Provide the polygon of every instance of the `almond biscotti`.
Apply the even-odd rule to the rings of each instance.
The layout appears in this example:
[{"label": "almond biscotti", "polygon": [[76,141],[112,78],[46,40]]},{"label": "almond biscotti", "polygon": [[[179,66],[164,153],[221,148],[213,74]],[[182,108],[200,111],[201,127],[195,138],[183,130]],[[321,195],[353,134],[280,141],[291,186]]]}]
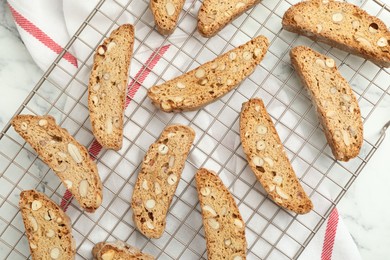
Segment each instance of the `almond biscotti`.
[{"label": "almond biscotti", "polygon": [[165,229],[166,223],[166,216],[175,192],[181,177],[185,162],[195,137],[195,133],[190,127],[181,125],[171,125],[166,127],[157,141],[150,146],[142,164],[142,168],[138,176],[134,189],[131,203],[133,211],[133,219],[138,229],[146,236],[150,238],[157,238],[161,237]]},{"label": "almond biscotti", "polygon": [[93,67],[90,76],[88,90],[89,94],[88,99],[88,103],[93,133],[99,143],[104,147],[110,149],[118,150],[122,147],[123,137],[123,121],[129,69],[131,57],[133,52],[134,38],[134,28],[129,23],[121,26],[112,32],[109,38],[105,39],[102,45],[97,48],[94,58]]},{"label": "almond biscotti", "polygon": [[300,214],[308,213],[313,207],[312,202],[303,189],[297,177],[283,148],[282,144],[271,119],[261,99],[252,99],[243,104],[240,119],[240,134],[243,150],[247,157],[249,165],[259,181],[269,195],[278,205]]},{"label": "almond biscotti", "polygon": [[154,16],[155,22],[157,29],[161,34],[166,35],[172,34],[177,25],[178,19],[184,4],[186,0],[150,0],[150,8]]},{"label": "almond biscotti", "polygon": [[289,31],[304,35],[314,40],[320,41],[370,60],[380,66],[390,67],[390,32],[385,24],[379,18],[369,15],[368,13],[356,6],[348,3],[329,0],[314,0],[299,3],[288,9],[283,18],[283,28]]},{"label": "almond biscotti", "polygon": [[210,260],[228,259],[241,260],[246,259],[246,254],[247,244],[245,234],[245,224],[233,197],[218,176],[206,169],[202,168],[196,174],[197,190],[201,208],[207,246],[207,255]]},{"label": "almond biscotti", "polygon": [[260,0],[238,0],[226,1],[204,0],[198,14],[198,30],[201,35],[205,37],[211,37],[215,35],[227,25],[243,13],[254,6],[260,2]]},{"label": "almond biscotti", "polygon": [[56,173],[63,183],[82,207],[89,212],[93,212],[101,205],[102,199],[102,184],[97,169],[96,165],[91,159],[86,148],[78,143],[66,130],[57,125],[54,118],[48,115],[44,116],[23,115],[19,115],[12,119],[12,124],[16,132],[22,136],[32,147],[38,154],[43,161]]},{"label": "almond biscotti", "polygon": [[311,97],[313,104],[316,108],[319,119],[323,127],[328,142],[337,160],[346,161],[359,155],[363,140],[363,125],[359,106],[356,98],[351,88],[346,80],[340,74],[333,59],[314,51],[307,47],[299,46],[292,49],[290,53],[292,63],[307,90]]},{"label": "almond biscotti", "polygon": [[184,74],[161,85],[151,87],[148,91],[148,95],[154,105],[166,112],[195,110],[212,102],[226,94],[234,88],[254,71],[256,66],[262,61],[267,51],[269,43],[266,37],[262,36],[258,36],[250,41],[218,57],[212,61],[206,63],[191,71]]},{"label": "almond biscotti", "polygon": [[92,251],[92,254],[95,260],[125,260],[129,259],[144,260],[152,260],[155,258],[148,254],[143,253],[138,249],[121,241],[117,241],[112,243],[105,242],[101,242],[95,245]]},{"label": "almond biscotti", "polygon": [[33,260],[75,259],[76,250],[75,241],[71,232],[71,223],[68,217],[57,204],[48,198],[45,194],[32,190],[28,190],[21,192],[19,204],[30,248],[31,255]]}]

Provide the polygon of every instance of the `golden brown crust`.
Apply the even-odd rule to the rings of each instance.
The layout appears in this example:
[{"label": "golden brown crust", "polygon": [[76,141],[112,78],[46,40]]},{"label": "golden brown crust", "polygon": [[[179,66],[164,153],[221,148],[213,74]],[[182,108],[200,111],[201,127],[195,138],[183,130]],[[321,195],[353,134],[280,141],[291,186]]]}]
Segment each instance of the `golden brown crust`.
[{"label": "golden brown crust", "polygon": [[285,30],[304,35],[314,40],[323,42],[335,47],[370,60],[380,66],[390,67],[390,32],[387,27],[381,20],[374,16],[369,15],[368,13],[356,6],[345,2],[338,2],[330,0],[329,3],[324,4],[321,0],[301,2],[288,9],[284,15],[282,23]]},{"label": "golden brown crust", "polygon": [[300,184],[298,179],[284,150],[282,144],[271,119],[267,112],[263,102],[259,99],[252,99],[243,104],[240,119],[240,133],[243,150],[247,157],[249,165],[259,181],[272,199],[279,205],[300,214],[308,213],[314,206]]},{"label": "golden brown crust", "polygon": [[316,108],[319,119],[324,129],[325,135],[334,155],[337,160],[346,161],[358,156],[363,142],[363,125],[359,105],[357,100],[351,88],[348,83],[342,76],[338,70],[333,59],[314,51],[307,47],[299,46],[292,49],[290,53],[292,63],[298,74],[303,84],[311,96],[313,104]]},{"label": "golden brown crust", "polygon": [[171,125],[166,127],[157,141],[149,147],[149,149],[145,156],[133,193],[132,198],[133,219],[138,229],[146,236],[152,238],[157,238],[161,237],[165,229],[166,223],[166,216],[181,176],[184,166],[187,157],[195,137],[195,133],[190,127],[181,125]]},{"label": "golden brown crust", "polygon": [[54,118],[48,115],[44,116],[22,115],[15,116],[11,123],[17,133],[21,135],[32,147],[36,151],[40,157],[57,175],[79,203],[86,211],[93,212],[101,205],[102,199],[102,184],[98,173],[96,164],[92,161],[86,148],[80,144],[69,134],[67,130],[57,125]]},{"label": "golden brown crust", "polygon": [[134,39],[134,27],[129,24],[125,24],[114,30],[108,38],[97,49],[94,58],[94,62],[90,77],[88,89],[88,104],[93,132],[96,139],[104,148],[117,150],[121,149],[123,140],[123,120],[128,77],[130,62],[133,51]]},{"label": "golden brown crust", "polygon": [[157,107],[166,112],[171,112],[195,110],[200,108],[216,100],[226,94],[234,88],[253,72],[258,64],[262,61],[267,51],[269,45],[268,40],[265,36],[258,36],[250,41],[218,57],[212,61],[206,63],[193,70],[188,72],[161,85],[151,87],[148,91],[148,96]]},{"label": "golden brown crust", "polygon": [[75,241],[71,233],[71,223],[69,217],[64,213],[60,207],[51,200],[44,194],[33,190],[26,190],[21,193],[19,204],[30,248],[32,259],[40,260],[43,259],[54,259],[54,257],[59,256],[55,259],[75,259],[76,250]]},{"label": "golden brown crust", "polygon": [[227,259],[246,259],[246,254],[247,244],[245,234],[245,223],[242,218],[234,199],[219,177],[206,169],[203,168],[198,170],[195,177],[196,179],[198,195],[202,212],[203,223],[206,237],[208,259],[212,260]]},{"label": "golden brown crust", "polygon": [[205,37],[211,37],[217,34],[221,30],[228,24],[237,18],[246,11],[254,6],[260,2],[260,0],[238,0],[224,1],[204,0],[198,14],[198,30],[201,35]]}]

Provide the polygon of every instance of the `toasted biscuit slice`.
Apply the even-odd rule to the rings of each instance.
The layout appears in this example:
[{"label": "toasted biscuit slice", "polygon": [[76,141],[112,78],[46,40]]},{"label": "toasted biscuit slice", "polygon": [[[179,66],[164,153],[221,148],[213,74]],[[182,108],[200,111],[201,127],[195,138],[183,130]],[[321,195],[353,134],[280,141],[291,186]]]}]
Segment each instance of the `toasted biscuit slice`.
[{"label": "toasted biscuit slice", "polygon": [[282,144],[271,119],[267,112],[263,102],[259,99],[252,99],[243,104],[240,119],[240,134],[243,149],[247,157],[248,162],[255,175],[271,198],[279,205],[300,214],[308,213],[313,207],[311,200],[306,194],[299,182],[284,150]]},{"label": "toasted biscuit slice", "polygon": [[236,0],[226,1],[204,0],[198,14],[198,30],[201,35],[205,37],[211,37],[218,33],[221,30],[228,24],[249,9],[260,2],[260,0]]},{"label": "toasted biscuit slice", "polygon": [[246,259],[246,252],[247,244],[245,234],[245,224],[233,197],[224,185],[219,177],[206,169],[203,168],[198,170],[196,177],[198,195],[202,212],[203,222],[206,238],[208,259],[212,260],[227,259]]},{"label": "toasted biscuit slice", "polygon": [[158,30],[161,34],[166,35],[172,34],[177,25],[178,20],[184,4],[186,0],[150,0],[150,7],[152,12],[154,16],[156,26]]},{"label": "toasted biscuit slice", "polygon": [[102,45],[97,48],[94,58],[94,62],[90,77],[88,89],[89,94],[88,101],[90,116],[93,132],[98,142],[104,147],[110,149],[118,150],[122,147],[123,137],[123,120],[128,77],[130,62],[133,51],[134,39],[134,28],[129,23],[121,26],[112,32],[109,38],[105,39]]},{"label": "toasted biscuit slice", "polygon": [[234,88],[254,71],[256,66],[261,62],[267,51],[268,45],[267,37],[259,36],[244,44],[220,56],[212,61],[206,63],[195,69],[165,83],[158,86],[154,86],[148,90],[148,95],[154,104],[165,112],[195,110],[212,102],[226,94]]},{"label": "toasted biscuit slice", "polygon": [[161,237],[165,229],[166,223],[166,216],[181,176],[187,156],[195,137],[195,133],[189,126],[175,125],[170,125],[164,129],[160,137],[155,143],[151,145],[144,159],[133,193],[132,200],[133,218],[136,225],[141,232],[146,236],[152,238],[157,238]]},{"label": "toasted biscuit slice", "polygon": [[95,245],[92,251],[93,257],[97,260],[125,260],[129,259],[140,260],[152,260],[155,258],[148,254],[142,253],[140,250],[121,241],[117,241],[113,243],[101,242]]},{"label": "toasted biscuit slice", "polygon": [[319,119],[324,129],[326,137],[334,155],[337,160],[346,161],[357,156],[359,154],[363,141],[363,125],[359,106],[356,98],[351,88],[346,80],[342,77],[335,64],[334,60],[307,47],[299,46],[291,50],[290,54],[292,63],[312,99],[313,104],[316,108]]},{"label": "toasted biscuit slice", "polygon": [[96,164],[92,161],[86,148],[80,144],[64,129],[57,125],[53,117],[49,116],[19,115],[12,119],[12,124],[15,129],[32,147],[38,154],[43,161],[54,171],[79,203],[86,211],[93,212],[101,205],[102,199],[102,184],[97,169]]},{"label": "toasted biscuit slice", "polygon": [[50,260],[57,259],[75,259],[76,250],[75,241],[71,232],[71,222],[67,215],[63,212],[61,208],[44,194],[33,190],[27,190],[22,192],[21,191],[19,204],[30,248],[32,259],[41,260],[46,259]]},{"label": "toasted biscuit slice", "polygon": [[304,35],[314,40],[323,42],[335,47],[370,60],[380,66],[390,67],[390,32],[385,24],[379,18],[369,15],[368,13],[356,6],[348,3],[329,0],[324,1],[318,0],[301,2],[288,9],[283,18],[283,28],[289,31]]}]

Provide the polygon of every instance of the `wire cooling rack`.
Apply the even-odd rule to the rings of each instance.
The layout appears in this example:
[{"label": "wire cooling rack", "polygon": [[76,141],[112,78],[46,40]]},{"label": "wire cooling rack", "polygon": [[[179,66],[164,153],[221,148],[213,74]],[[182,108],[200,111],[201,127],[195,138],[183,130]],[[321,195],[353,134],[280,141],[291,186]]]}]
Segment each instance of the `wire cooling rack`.
[{"label": "wire cooling rack", "polygon": [[[338,162],[334,160],[307,94],[303,90],[290,64],[288,52],[294,45],[305,44],[333,57],[352,86],[358,98],[365,125],[380,101],[389,94],[390,72],[362,59],[282,30],[281,21],[284,11],[297,1],[278,1],[266,0],[240,17],[211,40],[200,37],[196,30],[196,19],[200,1],[187,1],[175,34],[167,38],[159,35],[153,27],[153,20],[146,0],[118,1],[101,0],[82,24],[63,51],[40,80],[17,113],[50,114],[78,140],[87,147],[95,145],[88,116],[87,99],[87,82],[92,60],[93,51],[108,34],[129,17],[136,28],[135,54],[132,60],[123,150],[117,152],[103,150],[95,157],[104,186],[104,202],[94,214],[83,213],[75,202],[68,201],[68,213],[72,221],[78,259],[90,259],[93,244],[105,240],[121,239],[161,259],[206,259],[206,246],[193,175],[199,167],[206,167],[217,172],[234,195],[247,226],[248,259],[295,259],[299,256],[382,142],[384,134],[371,138],[366,137],[360,155],[348,163]],[[172,123],[189,124],[196,132],[196,138],[167,218],[167,228],[161,239],[148,240],[136,230],[131,217],[130,198],[143,155],[165,126]],[[167,114],[155,109],[146,97],[147,88],[179,75],[260,34],[267,35],[271,44],[265,59],[252,75],[236,89],[218,101],[194,112]],[[264,100],[295,170],[304,188],[314,202],[314,211],[302,216],[281,209],[270,200],[247,165],[239,140],[238,120],[241,104],[253,96]],[[18,208],[19,193],[25,189],[37,189],[44,192],[59,204],[65,191],[58,178],[37,156],[30,146],[21,139],[8,124],[0,134],[0,259],[25,259],[29,257],[29,250]],[[379,1],[367,1],[359,5],[390,24],[390,8]],[[77,57],[78,69],[70,70],[63,64],[66,51]],[[103,30],[99,23],[103,18],[109,26]],[[61,83],[53,79],[52,75],[61,75]],[[88,51],[77,52],[81,47]]]}]

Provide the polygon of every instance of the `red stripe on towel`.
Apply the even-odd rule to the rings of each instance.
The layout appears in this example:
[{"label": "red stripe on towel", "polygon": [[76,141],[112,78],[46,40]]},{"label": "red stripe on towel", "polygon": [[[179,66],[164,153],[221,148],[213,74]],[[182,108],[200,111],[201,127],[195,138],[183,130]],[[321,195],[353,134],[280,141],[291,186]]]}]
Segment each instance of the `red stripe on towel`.
[{"label": "red stripe on towel", "polygon": [[325,233],[325,237],[321,256],[321,260],[331,260],[332,258],[333,249],[334,245],[335,237],[337,232],[337,228],[339,219],[339,215],[337,210],[338,209],[334,208],[329,216]]},{"label": "red stripe on towel", "polygon": [[[166,45],[154,51],[148,59],[145,64],[148,64],[148,66],[144,65],[137,73],[135,77],[138,81],[132,80],[128,87],[128,94],[126,98],[126,102],[125,107],[127,108],[130,102],[133,98],[140,87],[151,71],[161,58],[168,49],[169,49],[170,45]],[[102,147],[95,138],[91,145],[89,148],[89,153],[94,161],[102,149]],[[72,195],[67,189],[64,195],[60,205],[63,210],[66,211],[72,199]]]},{"label": "red stripe on towel", "polygon": [[[58,44],[44,32],[30,21],[17,11],[8,3],[8,5],[10,9],[15,21],[20,27],[31,35],[43,44],[54,52],[58,54],[60,54],[63,50],[63,48]],[[73,55],[68,52],[66,52],[63,57],[66,60],[76,67],[77,67],[77,60]]]}]

